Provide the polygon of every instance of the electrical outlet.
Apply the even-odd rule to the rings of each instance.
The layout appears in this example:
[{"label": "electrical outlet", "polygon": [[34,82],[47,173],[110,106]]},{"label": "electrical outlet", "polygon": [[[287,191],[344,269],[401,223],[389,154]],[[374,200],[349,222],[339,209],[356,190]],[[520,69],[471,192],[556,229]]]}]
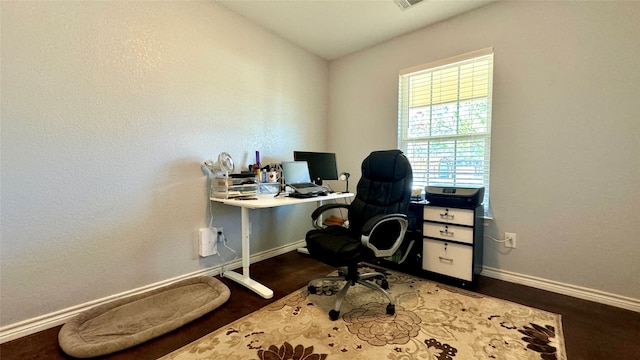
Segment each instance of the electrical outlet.
[{"label": "electrical outlet", "polygon": [[505,244],[504,242],[505,247],[510,248],[516,248],[516,240],[517,236],[516,233],[513,233],[505,232]]},{"label": "electrical outlet", "polygon": [[218,230],[214,227],[212,228],[201,228],[199,231],[199,254],[201,257],[205,257],[213,255],[217,253],[217,234]]}]

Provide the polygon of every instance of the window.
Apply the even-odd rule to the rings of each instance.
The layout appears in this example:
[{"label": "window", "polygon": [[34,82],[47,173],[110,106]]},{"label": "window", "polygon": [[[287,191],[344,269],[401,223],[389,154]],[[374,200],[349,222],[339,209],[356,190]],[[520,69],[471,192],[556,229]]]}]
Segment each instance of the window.
[{"label": "window", "polygon": [[490,164],[491,118],[493,65],[493,49],[485,49],[434,63],[426,64],[401,71],[399,81],[398,126],[398,145],[412,163],[414,178],[414,186],[434,186],[485,187],[484,207],[488,210]]}]

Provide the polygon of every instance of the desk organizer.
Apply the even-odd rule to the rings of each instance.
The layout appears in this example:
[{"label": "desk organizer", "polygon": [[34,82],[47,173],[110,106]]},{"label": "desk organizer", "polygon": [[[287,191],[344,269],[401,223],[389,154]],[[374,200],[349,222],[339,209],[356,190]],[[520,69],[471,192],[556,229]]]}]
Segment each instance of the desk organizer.
[{"label": "desk organizer", "polygon": [[211,179],[211,196],[215,198],[220,198],[224,199],[228,198],[245,197],[255,197],[258,193],[258,182],[255,174],[223,174],[215,177]]}]

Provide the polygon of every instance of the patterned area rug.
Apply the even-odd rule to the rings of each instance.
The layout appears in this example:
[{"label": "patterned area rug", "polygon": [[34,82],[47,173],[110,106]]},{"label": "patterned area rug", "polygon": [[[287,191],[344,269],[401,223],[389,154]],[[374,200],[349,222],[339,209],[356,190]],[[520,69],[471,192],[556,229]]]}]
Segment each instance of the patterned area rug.
[{"label": "patterned area rug", "polygon": [[337,321],[331,321],[327,314],[334,306],[335,296],[342,284],[332,285],[327,282],[317,294],[311,296],[306,289],[301,289],[162,358],[167,359],[287,360],[358,359],[506,359],[566,359],[560,315],[555,314],[392,271],[384,270],[390,282],[390,292],[396,300],[396,315],[387,315],[385,296],[360,285],[351,288],[343,302],[340,317]]}]

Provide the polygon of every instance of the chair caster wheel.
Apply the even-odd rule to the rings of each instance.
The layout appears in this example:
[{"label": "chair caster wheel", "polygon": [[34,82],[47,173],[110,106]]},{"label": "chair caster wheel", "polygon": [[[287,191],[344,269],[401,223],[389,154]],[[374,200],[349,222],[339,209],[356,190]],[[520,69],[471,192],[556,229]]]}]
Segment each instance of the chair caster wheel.
[{"label": "chair caster wheel", "polygon": [[386,309],[386,313],[389,315],[394,315],[395,313],[395,305],[393,304],[388,304],[388,305]]},{"label": "chair caster wheel", "polygon": [[381,288],[386,290],[389,289],[389,284],[387,280],[385,279],[383,279],[381,283]]},{"label": "chair caster wheel", "polygon": [[332,321],[334,321],[338,319],[340,314],[340,312],[335,310],[331,310],[329,313],[329,316]]},{"label": "chair caster wheel", "polygon": [[317,292],[317,287],[315,286],[309,285],[307,288],[308,292],[311,294],[316,294]]}]

